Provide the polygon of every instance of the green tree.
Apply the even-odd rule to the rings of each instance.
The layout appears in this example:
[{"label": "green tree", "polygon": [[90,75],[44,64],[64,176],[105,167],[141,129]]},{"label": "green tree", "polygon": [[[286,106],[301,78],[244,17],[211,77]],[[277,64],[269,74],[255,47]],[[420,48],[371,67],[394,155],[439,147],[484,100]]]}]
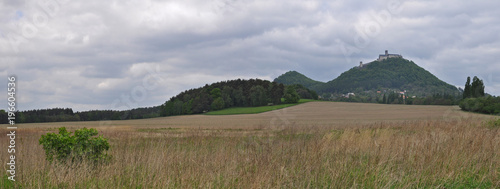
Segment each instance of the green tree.
[{"label": "green tree", "polygon": [[211,107],[212,110],[220,110],[224,108],[225,107],[225,103],[222,97],[219,97],[217,98],[212,102]]},{"label": "green tree", "polygon": [[7,124],[8,122],[8,114],[5,110],[1,109],[0,112],[0,124]]},{"label": "green tree", "polygon": [[473,80],[471,88],[471,93],[473,98],[483,97],[485,96],[484,89],[485,87],[483,81],[481,80],[476,76],[473,79]]},{"label": "green tree", "polygon": [[179,115],[183,114],[183,102],[181,100],[177,99],[174,101],[172,115]]},{"label": "green tree", "polygon": [[218,88],[214,88],[210,93],[213,99],[215,99],[221,97],[222,93],[222,91]]},{"label": "green tree", "polygon": [[319,96],[316,91],[312,90],[309,91],[312,97],[312,99],[317,100],[319,99]]},{"label": "green tree", "polygon": [[237,90],[233,90],[233,98],[234,98],[233,102],[235,106],[237,106],[242,107],[247,106],[246,100],[246,96],[245,98],[242,88],[241,87]]},{"label": "green tree", "polygon": [[467,77],[467,82],[466,82],[463,94],[463,99],[470,98],[471,96],[471,85],[470,81],[471,83],[470,77]]},{"label": "green tree", "polygon": [[290,86],[287,86],[285,90],[284,96],[285,102],[286,103],[295,103],[299,102],[300,98],[300,97],[296,91],[294,87]]},{"label": "green tree", "polygon": [[233,94],[233,90],[232,88],[228,86],[224,86],[222,92],[222,97],[224,101],[225,107],[226,108],[233,107],[234,105],[233,98],[230,96]]},{"label": "green tree", "polygon": [[201,92],[197,94],[199,95],[194,99],[193,104],[193,113],[202,113],[202,112],[210,110],[210,99],[211,97],[204,91],[199,91]]},{"label": "green tree", "polygon": [[[171,99],[165,103],[163,107],[164,109],[164,113],[162,113],[166,116],[170,116],[175,114],[173,114],[174,110],[174,101],[173,101],[174,99],[173,98]],[[97,120],[97,119],[90,117],[92,118],[88,118],[91,120]],[[92,113],[91,111],[90,114]],[[92,116],[91,114],[90,116]]]},{"label": "green tree", "polygon": [[277,83],[272,85],[271,94],[272,103],[276,105],[279,104],[281,104],[281,98],[283,97],[284,93],[284,88],[285,88],[283,84],[277,84]]},{"label": "green tree", "polygon": [[190,101],[184,102],[183,106],[182,110],[183,108],[183,114],[192,114],[192,107],[193,99],[188,100]]},{"label": "green tree", "polygon": [[254,86],[250,89],[250,93],[251,105],[254,106],[262,106],[267,105],[267,96],[266,91],[264,87],[260,85],[256,85],[258,86]]}]

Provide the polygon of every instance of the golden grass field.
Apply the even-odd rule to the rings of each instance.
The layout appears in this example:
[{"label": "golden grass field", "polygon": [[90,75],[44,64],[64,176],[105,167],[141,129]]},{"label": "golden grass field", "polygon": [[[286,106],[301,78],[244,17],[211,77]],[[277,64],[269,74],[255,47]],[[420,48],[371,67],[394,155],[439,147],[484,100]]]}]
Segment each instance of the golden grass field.
[{"label": "golden grass field", "polygon": [[[284,109],[259,114],[218,116],[196,115],[137,120],[102,122],[80,122],[25,124],[18,124],[17,182],[13,183],[12,188],[500,188],[500,131],[498,127],[487,127],[483,122],[500,117],[463,112],[458,107],[442,106],[415,106],[325,102],[311,102]],[[71,131],[81,127],[97,128],[104,137],[108,138],[111,146],[109,153],[114,157],[109,164],[95,168],[85,163],[71,167],[46,162],[42,147],[37,143],[41,135],[48,132],[56,132],[58,127],[67,127]],[[0,150],[0,162],[7,162],[8,156],[6,150]],[[1,135],[0,145],[6,148],[8,140],[6,135]],[[9,185],[4,176],[0,183],[4,187]],[[8,132],[2,127],[2,133]]]}]

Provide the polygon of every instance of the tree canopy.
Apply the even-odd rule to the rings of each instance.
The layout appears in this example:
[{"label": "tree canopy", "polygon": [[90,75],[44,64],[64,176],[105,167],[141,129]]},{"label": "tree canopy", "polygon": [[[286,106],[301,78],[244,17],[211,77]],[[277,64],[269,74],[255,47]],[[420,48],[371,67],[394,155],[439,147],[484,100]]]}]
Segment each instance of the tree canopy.
[{"label": "tree canopy", "polygon": [[469,98],[475,98],[484,97],[485,95],[484,89],[485,87],[483,81],[476,76],[474,76],[472,84],[470,82],[470,77],[467,78],[467,83],[466,81],[465,88],[463,93],[463,97],[464,99]]},{"label": "tree canopy", "polygon": [[296,84],[304,86],[306,88],[310,89],[314,89],[319,86],[326,84],[324,82],[316,81],[296,71],[289,71],[275,79],[274,82],[281,83],[287,85],[294,85]]},{"label": "tree canopy", "polygon": [[284,93],[284,85],[264,80],[257,79],[243,80],[239,79],[235,80],[219,82],[199,88],[185,91],[172,98],[163,104],[162,115],[167,116],[173,115],[196,114],[214,110],[218,110],[231,107],[239,107],[262,106],[270,104],[280,104]]}]

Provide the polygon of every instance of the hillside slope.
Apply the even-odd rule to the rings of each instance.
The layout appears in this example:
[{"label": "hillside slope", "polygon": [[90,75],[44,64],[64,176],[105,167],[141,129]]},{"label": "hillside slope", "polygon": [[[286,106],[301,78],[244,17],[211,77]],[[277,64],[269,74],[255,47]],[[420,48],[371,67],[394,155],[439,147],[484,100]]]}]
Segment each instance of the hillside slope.
[{"label": "hillside slope", "polygon": [[291,85],[298,84],[310,89],[315,90],[325,84],[324,82],[316,81],[296,71],[289,71],[275,79],[274,78],[274,82],[281,83],[287,85]]},{"label": "hillside slope", "polygon": [[323,92],[334,92],[343,93],[353,91],[357,89],[366,90],[374,90],[382,88],[405,90],[411,91],[412,94],[425,95],[431,95],[437,93],[455,94],[459,90],[454,86],[449,84],[441,80],[426,70],[420,67],[413,62],[402,58],[392,58],[382,61],[374,61],[362,67],[364,68],[355,67],[343,73],[335,79],[327,83],[319,89]]},{"label": "hillside slope", "polygon": [[[326,83],[322,83],[311,86],[311,89],[316,90],[319,94],[328,93],[345,93],[357,91],[372,91],[388,89],[401,90],[406,90],[413,95],[423,96],[432,95],[438,93],[443,94],[443,93],[455,95],[459,93],[458,89],[454,86],[447,83],[441,80],[426,70],[420,67],[412,61],[401,58],[391,58],[381,61],[374,61],[365,65],[361,68],[357,66],[343,73],[335,79]],[[300,74],[295,74],[297,78],[289,78],[295,76],[288,73],[287,81],[293,82],[297,80],[297,83],[288,83],[291,84],[300,84],[306,77],[299,73]],[[278,78],[274,81],[280,81]]]}]

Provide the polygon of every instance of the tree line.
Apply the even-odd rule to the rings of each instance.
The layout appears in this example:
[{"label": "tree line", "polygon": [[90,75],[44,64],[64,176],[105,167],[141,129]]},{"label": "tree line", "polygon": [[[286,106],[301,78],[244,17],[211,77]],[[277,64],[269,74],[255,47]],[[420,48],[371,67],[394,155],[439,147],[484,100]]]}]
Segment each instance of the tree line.
[{"label": "tree line", "polygon": [[467,79],[463,93],[463,99],[470,98],[476,98],[483,97],[485,96],[484,87],[485,89],[484,83],[483,81],[476,76],[473,79],[472,85],[470,77],[467,77]]},{"label": "tree line", "polygon": [[209,111],[213,111],[233,107],[249,107],[281,104],[281,98],[284,97],[285,91],[285,85],[265,80],[255,79],[245,80],[239,79],[237,80],[226,81],[210,84],[200,88],[188,90],[183,92],[178,95],[173,97],[162,105],[163,107],[162,115],[165,116],[178,115],[197,114]]},{"label": "tree line", "polygon": [[[128,110],[94,110],[78,112],[74,112],[71,108],[62,108],[40,109],[34,110],[20,111],[16,112],[16,123],[29,123],[52,122],[59,122],[82,121],[89,121],[112,120],[117,120],[138,119],[160,117],[161,109],[160,105],[155,107],[139,108]],[[7,124],[7,114],[4,110],[0,110],[0,124]]]},{"label": "tree line", "polygon": [[[54,122],[83,121],[120,120],[152,118],[164,116],[196,114],[233,107],[249,107],[256,106],[277,105],[283,103],[297,103],[301,98],[312,99],[318,99],[317,93],[299,85],[286,86],[278,83],[257,79],[244,80],[239,79],[237,80],[225,81],[216,83],[199,88],[187,90],[173,97],[160,106],[133,109],[129,110],[95,110],[75,112],[70,108],[61,108],[43,109],[22,111],[16,112],[16,123],[25,123]],[[7,114],[4,110],[0,110],[0,124],[6,124],[8,119]]]},{"label": "tree line", "polygon": [[465,111],[475,112],[480,113],[489,114],[500,115],[500,97],[487,96],[489,97],[471,98],[467,98],[463,100],[460,104],[460,108]]},{"label": "tree line", "polygon": [[468,77],[465,86],[463,94],[463,99],[459,105],[462,110],[466,111],[490,114],[500,115],[500,97],[489,96],[491,95],[486,96],[484,90],[485,86],[483,81],[475,76],[472,81],[472,84],[470,77]]},{"label": "tree line", "polygon": [[[288,85],[285,87],[289,88],[293,88],[296,93],[298,94],[301,99],[309,99],[318,100],[319,98],[319,97],[316,91],[310,89],[305,87],[305,86],[299,84],[295,84],[293,85]],[[292,92],[293,94],[293,91]]]},{"label": "tree line", "polygon": [[460,96],[457,96],[445,93],[441,94],[437,93],[431,96],[422,97],[410,98],[408,100],[409,104],[416,105],[458,105],[460,101]]}]

